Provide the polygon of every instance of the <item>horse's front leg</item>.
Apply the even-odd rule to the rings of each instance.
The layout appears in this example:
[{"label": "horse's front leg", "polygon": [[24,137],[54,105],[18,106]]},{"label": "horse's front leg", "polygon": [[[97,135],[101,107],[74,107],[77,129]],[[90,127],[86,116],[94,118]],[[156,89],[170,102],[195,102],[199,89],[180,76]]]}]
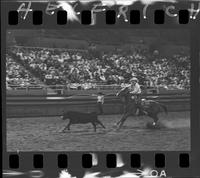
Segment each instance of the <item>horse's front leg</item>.
[{"label": "horse's front leg", "polygon": [[115,125],[117,125],[117,126],[121,123],[124,118],[126,114],[124,113],[122,117]]},{"label": "horse's front leg", "polygon": [[129,114],[124,114],[120,121],[119,121],[117,125],[119,125],[118,129],[120,129],[126,120],[129,116]]}]

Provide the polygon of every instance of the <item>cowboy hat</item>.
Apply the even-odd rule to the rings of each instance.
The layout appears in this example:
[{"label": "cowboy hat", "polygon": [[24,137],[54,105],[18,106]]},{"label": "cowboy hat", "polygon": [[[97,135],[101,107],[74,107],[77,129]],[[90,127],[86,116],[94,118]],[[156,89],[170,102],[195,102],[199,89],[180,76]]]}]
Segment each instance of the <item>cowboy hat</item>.
[{"label": "cowboy hat", "polygon": [[130,79],[130,81],[134,81],[138,82],[138,79],[135,77],[134,77]]}]

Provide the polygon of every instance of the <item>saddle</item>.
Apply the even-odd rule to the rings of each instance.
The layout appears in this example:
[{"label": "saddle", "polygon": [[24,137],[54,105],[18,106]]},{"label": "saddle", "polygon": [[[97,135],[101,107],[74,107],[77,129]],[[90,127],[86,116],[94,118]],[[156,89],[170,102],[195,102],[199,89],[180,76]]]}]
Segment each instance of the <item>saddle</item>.
[{"label": "saddle", "polygon": [[149,100],[145,99],[141,99],[141,104],[143,107],[147,107],[151,104]]}]

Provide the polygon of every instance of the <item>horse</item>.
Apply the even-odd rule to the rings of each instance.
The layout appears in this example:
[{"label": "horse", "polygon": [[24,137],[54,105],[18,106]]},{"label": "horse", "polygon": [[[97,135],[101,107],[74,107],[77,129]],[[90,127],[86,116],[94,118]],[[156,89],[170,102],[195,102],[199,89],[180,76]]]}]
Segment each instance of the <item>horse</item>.
[{"label": "horse", "polygon": [[[138,105],[135,99],[132,99],[132,95],[129,91],[127,87],[117,93],[117,95],[121,100],[124,105],[124,112],[122,117],[117,123],[118,129],[120,129],[128,117],[132,116],[136,116],[136,112],[138,107]],[[140,108],[145,112],[141,112],[141,109],[139,115],[146,115],[153,119],[153,126],[151,126],[156,128],[158,120],[159,120],[158,115],[159,113],[164,111],[167,115],[168,111],[167,108],[165,105],[153,100],[142,99],[141,101]]]}]

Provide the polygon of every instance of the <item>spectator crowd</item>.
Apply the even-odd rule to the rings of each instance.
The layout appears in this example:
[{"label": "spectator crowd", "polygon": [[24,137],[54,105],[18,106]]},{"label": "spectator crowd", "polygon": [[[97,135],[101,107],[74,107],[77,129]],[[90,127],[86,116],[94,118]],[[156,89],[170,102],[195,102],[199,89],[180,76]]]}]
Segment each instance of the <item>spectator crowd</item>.
[{"label": "spectator crowd", "polygon": [[[146,53],[139,50],[128,52],[122,52],[112,51],[108,53],[102,53],[99,57],[95,56],[92,58],[88,51],[79,51],[75,50],[70,51],[66,49],[53,49],[39,48],[13,47],[8,49],[9,51],[6,57],[7,84],[12,85],[38,85],[34,78],[37,77],[41,81],[48,85],[68,85],[75,86],[79,84],[85,85],[85,89],[89,84],[94,85],[98,84],[113,85],[119,85],[127,83],[132,76],[137,76],[139,80],[139,83],[145,86],[156,87],[163,87],[169,89],[189,89],[190,85],[190,60],[189,56],[175,55],[167,58],[158,56],[151,57]],[[15,60],[12,54],[17,57]],[[17,61],[20,61],[21,66]]]},{"label": "spectator crowd", "polygon": [[37,85],[37,82],[31,74],[19,64],[12,58],[8,55],[6,55],[6,81],[7,85],[25,86],[33,85]]}]

